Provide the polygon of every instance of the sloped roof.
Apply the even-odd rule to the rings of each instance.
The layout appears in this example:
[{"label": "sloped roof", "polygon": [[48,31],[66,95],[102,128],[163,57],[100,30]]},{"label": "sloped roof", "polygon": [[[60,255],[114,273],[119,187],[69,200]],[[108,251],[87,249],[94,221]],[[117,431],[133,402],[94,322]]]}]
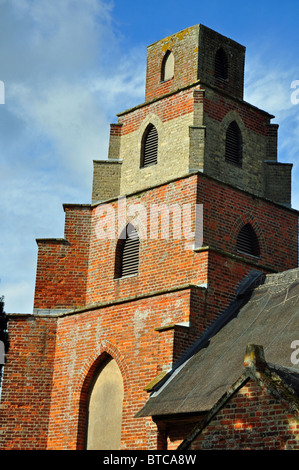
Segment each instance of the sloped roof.
[{"label": "sloped roof", "polygon": [[226,394],[222,396],[210,411],[204,415],[204,418],[198,421],[196,425],[180,444],[178,450],[188,449],[190,445],[199,434],[203,431],[213,418],[219,411],[224,404],[232,398],[235,392],[246,383],[248,379],[253,379],[262,388],[275,398],[285,409],[287,414],[295,416],[299,416],[299,376],[298,372],[285,368],[278,367],[274,365],[266,363],[264,353],[263,347],[257,345],[249,344],[247,347],[244,362],[244,371],[242,375],[230,388]]},{"label": "sloped roof", "polygon": [[152,392],[148,401],[136,416],[158,416],[188,413],[208,412],[240,377],[244,371],[244,355],[248,344],[255,344],[263,346],[266,361],[273,364],[281,374],[299,374],[299,364],[293,364],[290,357],[294,351],[291,347],[293,341],[299,340],[299,270],[296,269],[261,277],[261,273],[253,273],[240,288],[234,301],[224,313],[187,354],[184,360],[173,369],[166,380]]}]

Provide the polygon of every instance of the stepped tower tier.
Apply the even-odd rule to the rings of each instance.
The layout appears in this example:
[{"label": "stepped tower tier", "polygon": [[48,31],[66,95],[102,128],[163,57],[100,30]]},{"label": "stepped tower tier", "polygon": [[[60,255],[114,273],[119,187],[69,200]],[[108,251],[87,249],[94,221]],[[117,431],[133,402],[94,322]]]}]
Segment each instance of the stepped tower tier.
[{"label": "stepped tower tier", "polygon": [[200,172],[251,193],[289,207],[291,206],[291,176],[292,164],[277,162],[277,139],[278,125],[270,122],[274,116],[247,103],[243,99],[245,47],[221,35],[202,25],[196,25],[150,45],[147,50],[147,65],[145,99],[144,103],[118,114],[118,122],[111,125],[109,152],[107,160],[94,161],[93,202],[97,202],[147,188],[193,172]]}]

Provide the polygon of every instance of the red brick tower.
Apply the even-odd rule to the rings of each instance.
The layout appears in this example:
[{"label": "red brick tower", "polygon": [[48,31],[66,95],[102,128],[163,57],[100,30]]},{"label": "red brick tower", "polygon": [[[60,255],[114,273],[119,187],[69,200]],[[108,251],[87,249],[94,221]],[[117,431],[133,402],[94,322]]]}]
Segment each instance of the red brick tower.
[{"label": "red brick tower", "polygon": [[135,419],[135,415],[145,402],[152,386],[223,311],[233,297],[237,286],[251,270],[270,273],[297,267],[297,212],[291,209],[291,165],[277,162],[277,125],[271,124],[273,116],[243,101],[244,47],[201,25],[197,25],[148,46],[145,102],[118,115],[118,122],[111,125],[108,160],[95,162],[91,205],[65,205],[65,235],[63,239],[38,240],[38,257],[34,309],[33,315],[9,315],[10,348],[4,374],[0,412],[1,448],[46,449],[155,449],[159,448],[159,434],[151,418]]}]

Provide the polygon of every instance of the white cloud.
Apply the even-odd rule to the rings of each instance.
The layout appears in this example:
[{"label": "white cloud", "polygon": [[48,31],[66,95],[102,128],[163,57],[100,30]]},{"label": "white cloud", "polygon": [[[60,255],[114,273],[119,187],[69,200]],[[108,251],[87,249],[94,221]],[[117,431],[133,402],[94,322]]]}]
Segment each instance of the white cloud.
[{"label": "white cloud", "polygon": [[0,105],[0,152],[1,202],[0,295],[5,295],[5,307],[7,312],[27,312],[33,296],[37,247],[34,238],[63,236],[64,213],[61,206],[65,202],[90,202],[92,178],[92,160],[107,157],[110,120],[125,107],[138,103],[144,90],[143,86],[144,77],[140,70],[140,53],[137,49],[133,55],[123,55],[112,21],[112,3],[107,0],[1,0],[0,5],[0,47],[1,79],[5,84],[5,105]]},{"label": "white cloud", "polygon": [[272,122],[279,124],[278,137],[278,160],[285,163],[293,163],[292,182],[292,205],[295,209],[299,209],[299,187],[297,183],[299,179],[299,104],[294,104],[291,98],[294,91],[291,87],[293,81],[299,79],[299,67],[297,63],[292,63],[292,67],[284,57],[271,59],[267,54],[268,50],[263,50],[260,54],[248,59],[245,74],[245,100],[261,109],[266,111],[275,116]]},{"label": "white cloud", "polygon": [[[92,160],[106,158],[107,154],[110,121],[115,120],[115,114],[143,101],[144,91],[146,56],[145,48],[134,48],[129,54],[122,51],[113,21],[113,2],[106,0],[0,0],[0,79],[5,83],[5,105],[0,105],[0,173],[1,177],[0,278],[0,295],[5,294],[6,312],[28,312],[33,297],[37,250],[34,238],[63,236],[64,213],[61,206],[65,202],[90,202],[92,169]],[[299,105],[295,106],[290,103],[290,83],[299,78],[299,71],[296,65],[290,70],[285,64],[269,61],[263,50],[259,57],[247,58],[245,98],[249,102],[276,115],[275,122],[280,123],[280,160],[294,162],[294,179],[298,175],[295,147],[299,148]],[[299,199],[299,195],[294,184],[294,201]]]}]

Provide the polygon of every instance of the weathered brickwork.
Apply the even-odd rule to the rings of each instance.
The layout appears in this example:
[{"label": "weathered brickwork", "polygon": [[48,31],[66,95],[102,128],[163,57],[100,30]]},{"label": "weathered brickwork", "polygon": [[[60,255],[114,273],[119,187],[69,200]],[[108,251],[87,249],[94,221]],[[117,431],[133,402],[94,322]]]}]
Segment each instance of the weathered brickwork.
[{"label": "weathered brickwork", "polygon": [[[193,91],[185,90],[170,96],[161,101],[160,100],[119,116],[119,120],[122,124],[120,154],[122,162],[120,194],[125,194],[151,186],[188,173],[189,169],[189,126],[193,125]],[[142,136],[149,122],[156,127],[158,134],[158,159],[157,164],[147,168],[140,168]]]},{"label": "weathered brickwork", "polygon": [[1,394],[0,413],[0,449],[6,449],[27,450],[31,449],[38,450],[47,448],[47,442],[53,373],[53,360],[55,351],[56,329],[56,319],[22,315],[10,316],[9,331],[10,348],[7,363],[4,368],[3,386]]},{"label": "weathered brickwork", "polygon": [[[257,384],[253,379],[246,383],[220,410],[206,426],[202,424],[203,429],[187,449],[192,451],[197,450],[298,450],[299,432],[299,423],[298,418],[288,412],[286,408],[271,395]],[[194,416],[192,420],[178,424],[172,424],[158,423],[159,431],[161,435],[161,449],[168,450],[175,450],[192,431],[203,422],[203,418]]]},{"label": "weathered brickwork", "polygon": [[[0,409],[0,449],[85,449],[89,394],[96,373],[110,356],[114,359],[122,375],[124,392],[121,439],[121,449],[176,449],[198,420],[196,416],[178,424],[156,423],[149,418],[134,418],[147,399],[153,383],[172,366],[219,316],[231,302],[241,281],[253,270],[270,273],[298,267],[298,214],[290,206],[290,166],[277,163],[277,126],[270,123],[272,116],[243,102],[244,47],[198,24],[148,47],[145,103],[118,114],[118,122],[111,125],[108,160],[94,161],[92,204],[65,204],[65,231],[63,239],[39,239],[34,308],[32,316],[10,315],[9,331],[11,345],[7,357]],[[263,433],[273,431],[281,445],[292,448],[298,428],[269,396],[251,382],[234,396],[195,443],[195,448],[208,448],[208,444],[223,445],[222,437],[228,435],[224,445],[246,448],[251,435],[257,446],[271,447],[272,441],[265,444]],[[135,227],[140,237],[138,274],[115,278],[115,264],[119,236],[130,221]],[[233,119],[237,122],[242,133],[243,147],[242,168],[224,161],[226,129]],[[154,124],[158,133],[157,165],[140,168],[142,139],[148,124]],[[260,244],[260,257],[237,251],[237,237],[242,227],[249,223],[253,228]],[[215,79],[215,53],[222,46],[230,61],[227,80]],[[174,77],[161,82],[161,65],[168,50],[174,55]],[[277,411],[272,427],[265,430],[250,427],[260,416],[262,425],[270,412],[270,405]],[[200,222],[199,240],[194,244],[194,228]],[[201,209],[199,218],[195,218],[195,207]]]},{"label": "weathered brickwork", "polygon": [[[89,205],[74,205],[64,204],[65,216],[65,237],[62,239],[41,239],[37,240],[38,248],[38,256],[36,280],[34,306],[35,310],[62,309],[67,309],[84,305],[86,301],[86,287],[88,267],[89,244],[90,230],[90,217],[91,213]],[[48,286],[45,292],[45,285]]]},{"label": "weathered brickwork", "polygon": [[[208,174],[257,195],[285,204],[290,205],[291,197],[291,171],[292,165],[288,164],[281,165],[277,161],[277,146],[277,126],[270,124],[270,120],[272,116],[243,102],[237,101],[207,89],[205,94],[204,105],[204,123],[207,130],[205,142],[204,171]],[[225,152],[226,130],[231,121],[236,121],[240,129],[242,137],[242,167],[225,161]]]},{"label": "weathered brickwork", "polygon": [[291,196],[291,174],[292,166],[291,164],[276,162],[269,161],[265,163],[265,196],[271,200],[279,201],[288,207],[290,206]]},{"label": "weathered brickwork", "polygon": [[[204,214],[203,235],[203,244],[211,245],[217,248],[223,249],[232,254],[239,255],[236,246],[237,236],[242,226],[248,223],[252,225],[259,239],[261,255],[257,263],[279,271],[287,270],[287,266],[297,267],[297,246],[296,233],[298,229],[298,222],[297,211],[288,210],[276,204],[268,203],[267,201],[224,184],[220,184],[216,181],[208,178],[202,178],[198,176],[198,203],[203,205]],[[244,255],[247,260],[254,261],[254,257]],[[290,241],[285,243],[285,239]]]},{"label": "weathered brickwork", "polygon": [[299,423],[298,419],[288,413],[281,403],[277,401],[266,391],[262,389],[255,381],[251,380],[246,386],[242,387],[238,393],[223,407],[217,415],[192,444],[191,449],[197,449],[208,450],[212,449],[231,450],[298,450],[299,432]]},{"label": "weathered brickwork", "polygon": [[105,160],[107,161],[94,161],[93,172],[94,170],[93,177],[94,182],[92,190],[92,201],[97,202],[105,200],[116,197],[120,194],[120,183],[121,165],[120,161]]},{"label": "weathered brickwork", "polygon": [[[186,86],[190,85],[198,80],[198,52],[199,42],[198,38],[199,32],[199,25],[198,25],[182,31],[176,34],[148,46],[147,53],[146,88],[145,92],[146,101],[158,98]],[[174,55],[174,76],[171,80],[161,81],[161,68],[164,57],[169,49]]]},{"label": "weathered brickwork", "polygon": [[[84,436],[86,425],[86,395],[88,387],[83,386],[99,363],[106,354],[110,354],[117,362],[123,376],[125,393],[123,406],[122,449],[147,448],[148,430],[146,422],[136,424],[134,416],[147,399],[147,393],[143,390],[147,383],[163,370],[169,368],[172,355],[173,337],[173,329],[162,332],[156,331],[155,327],[173,322],[184,322],[188,317],[190,294],[188,289],[174,293],[110,306],[63,317],[58,320],[58,328],[52,396],[53,397],[50,415],[48,449],[67,449],[84,448]],[[170,311],[174,313],[170,318]]]},{"label": "weathered brickwork", "polygon": [[[226,266],[232,265],[227,271],[235,272],[236,265],[256,266],[269,271],[279,271],[295,267],[297,262],[297,213],[248,194],[200,174],[196,174],[136,194],[126,198],[125,202],[115,200],[92,207],[67,207],[66,228],[66,240],[49,240],[39,241],[40,248],[37,275],[35,305],[35,309],[67,309],[134,296],[136,292],[143,294],[184,285],[188,283],[198,285],[214,281],[209,279],[208,270],[213,251],[218,250],[220,255],[228,258]],[[114,279],[115,256],[118,234],[122,231],[126,224],[135,220],[137,227],[145,222],[146,231],[141,233],[139,264],[139,275],[121,279]],[[247,223],[251,223],[259,238],[261,253],[259,258],[239,253],[236,248],[237,237],[240,230]],[[194,230],[195,204],[202,205],[203,211],[203,247],[209,247],[210,251],[206,249],[193,250],[188,237]],[[189,220],[184,211],[186,207],[190,207],[190,230],[184,234],[184,226]],[[90,238],[88,226],[91,217]],[[122,218],[122,207],[126,212]],[[111,219],[107,218],[110,210]],[[76,262],[76,270],[72,269]],[[172,217],[176,214],[178,219]]]},{"label": "weathered brickwork", "polygon": [[[221,89],[239,98],[243,98],[244,66],[245,48],[230,39],[225,37],[202,25],[195,25],[157,42],[149,46],[147,52],[146,101],[154,99],[176,90],[194,83],[199,80],[204,83]],[[228,57],[230,57],[230,66],[228,72],[228,81],[218,81],[214,74],[215,64],[215,54],[220,47],[224,49]],[[173,79],[163,82],[161,79],[161,67],[165,54],[169,49],[174,55],[174,75]]]},{"label": "weathered brickwork", "polygon": [[[147,188],[170,179],[182,176],[191,171],[203,171],[207,174],[257,195],[290,206],[291,202],[291,165],[277,163],[277,139],[278,125],[270,123],[273,116],[243,101],[244,49],[233,41],[227,40],[205,28],[197,26],[154,44],[148,50],[146,97],[145,103],[118,114],[118,123],[111,126],[109,151],[108,155],[109,159],[118,159],[121,164],[121,170],[110,178],[105,166],[101,177],[98,164],[95,168],[94,179],[93,201],[108,199],[118,190],[120,195]],[[142,137],[149,122],[156,127],[158,134],[158,153],[157,164],[149,168],[140,168]],[[232,121],[236,121],[240,129],[242,138],[242,165],[238,166],[225,161],[225,145],[227,128]],[[229,60],[229,79],[221,84],[213,77],[215,54],[221,44],[226,47]],[[177,69],[172,80],[161,83],[160,77],[163,58],[171,43]],[[197,72],[200,80],[194,78]]]}]

